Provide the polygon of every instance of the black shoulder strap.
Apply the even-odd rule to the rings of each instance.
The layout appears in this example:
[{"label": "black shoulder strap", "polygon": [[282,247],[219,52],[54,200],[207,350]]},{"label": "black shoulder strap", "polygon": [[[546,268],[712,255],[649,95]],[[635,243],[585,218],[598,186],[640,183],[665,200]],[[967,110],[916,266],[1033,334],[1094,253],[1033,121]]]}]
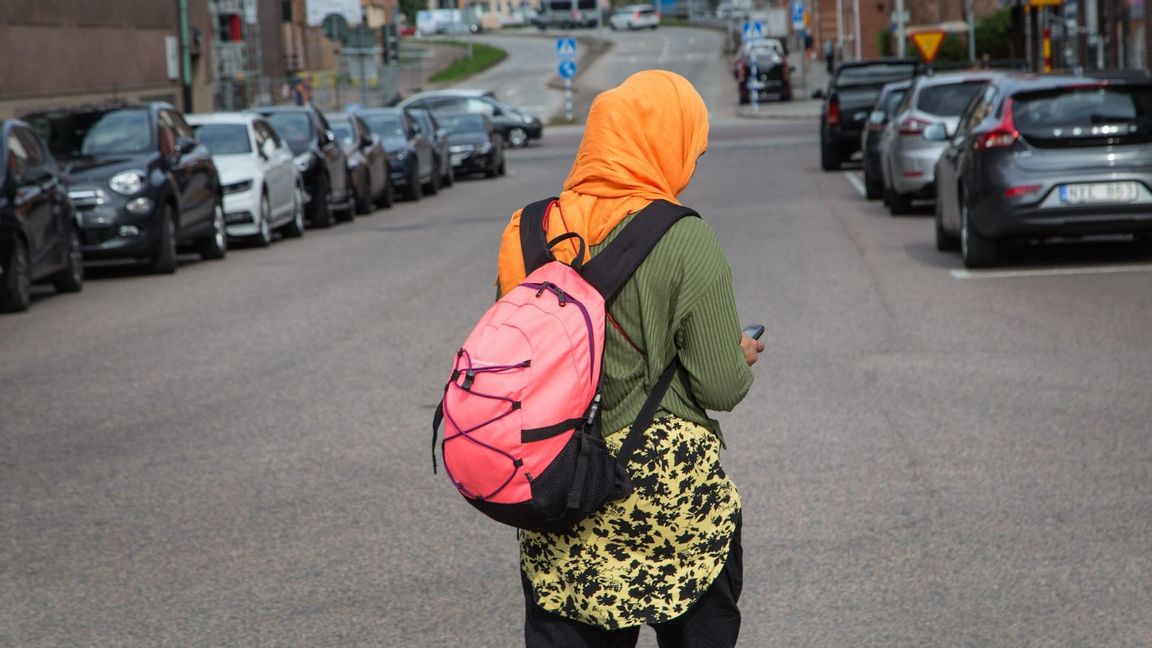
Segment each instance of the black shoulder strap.
[{"label": "black shoulder strap", "polygon": [[523,208],[520,219],[520,239],[526,276],[541,266],[554,259],[545,236],[544,220],[549,206],[557,199],[554,197],[532,203]]},{"label": "black shoulder strap", "polygon": [[[581,273],[585,280],[597,289],[606,300],[611,299],[636,270],[667,231],[682,218],[688,216],[698,216],[692,209],[662,200],[656,200],[638,212],[619,235],[585,265]],[[521,227],[523,231],[523,215]]]}]

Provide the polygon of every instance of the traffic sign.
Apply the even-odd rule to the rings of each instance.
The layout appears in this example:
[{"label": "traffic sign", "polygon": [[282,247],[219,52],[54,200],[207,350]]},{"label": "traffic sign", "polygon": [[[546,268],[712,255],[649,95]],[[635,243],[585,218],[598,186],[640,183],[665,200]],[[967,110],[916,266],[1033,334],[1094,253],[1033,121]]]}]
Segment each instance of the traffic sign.
[{"label": "traffic sign", "polygon": [[576,42],[575,38],[569,37],[558,38],[556,42],[556,49],[558,57],[562,60],[572,60],[576,58]]},{"label": "traffic sign", "polygon": [[945,32],[941,31],[923,31],[911,34],[911,39],[926,62],[929,63],[933,62],[939,51],[941,45],[945,36]]},{"label": "traffic sign", "polygon": [[793,29],[797,31],[803,30],[806,26],[805,17],[805,10],[803,0],[792,0],[791,7],[791,20]]},{"label": "traffic sign", "polygon": [[742,28],[742,38],[744,41],[757,40],[763,38],[764,32],[763,23],[759,21],[744,21]]},{"label": "traffic sign", "polygon": [[558,70],[559,76],[564,79],[569,80],[573,78],[576,74],[577,69],[576,62],[572,60],[564,60],[559,63]]}]

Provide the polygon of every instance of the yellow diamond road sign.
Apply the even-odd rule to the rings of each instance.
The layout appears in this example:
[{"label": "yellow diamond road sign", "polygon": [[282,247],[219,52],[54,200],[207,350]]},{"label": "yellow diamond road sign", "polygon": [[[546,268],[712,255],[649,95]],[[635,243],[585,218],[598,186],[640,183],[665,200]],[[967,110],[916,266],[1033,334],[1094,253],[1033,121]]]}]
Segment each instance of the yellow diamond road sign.
[{"label": "yellow diamond road sign", "polygon": [[912,34],[911,39],[919,51],[926,62],[931,63],[936,57],[945,36],[945,32],[941,31],[925,31]]}]

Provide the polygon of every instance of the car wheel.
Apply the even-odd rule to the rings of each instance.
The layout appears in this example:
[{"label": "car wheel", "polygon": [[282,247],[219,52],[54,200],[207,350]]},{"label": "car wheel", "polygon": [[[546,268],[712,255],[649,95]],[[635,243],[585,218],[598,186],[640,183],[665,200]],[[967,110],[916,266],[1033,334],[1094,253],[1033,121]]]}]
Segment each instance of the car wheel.
[{"label": "car wheel", "polygon": [[3,278],[3,292],[0,296],[0,312],[21,312],[27,310],[31,301],[31,269],[26,244],[21,240],[17,240],[14,245]]},{"label": "car wheel", "polygon": [[361,185],[363,189],[358,188],[356,184],[352,182],[353,200],[355,214],[362,215],[369,214],[372,210],[372,206],[369,198],[370,190],[370,179],[365,175],[362,179],[363,181]]},{"label": "car wheel", "polygon": [[938,197],[934,211],[935,231],[935,241],[937,250],[943,252],[952,252],[958,250],[960,245],[956,237],[949,234],[944,230],[942,222],[942,207],[940,199]]},{"label": "car wheel", "polygon": [[303,190],[301,186],[297,185],[294,190],[294,194],[293,217],[291,222],[283,228],[283,232],[286,237],[297,238],[303,236],[305,227]]},{"label": "car wheel", "polygon": [[271,212],[268,200],[265,194],[261,200],[261,205],[258,226],[258,231],[254,241],[258,247],[268,247],[272,241],[271,218]]},{"label": "car wheel", "polygon": [[392,207],[394,200],[394,194],[393,185],[391,179],[390,171],[386,171],[385,178],[385,187],[381,194],[377,199],[376,206],[383,209],[387,209]]},{"label": "car wheel", "polygon": [[418,177],[418,160],[413,157],[412,166],[412,171],[408,180],[405,192],[405,197],[410,201],[419,201],[422,196],[422,187]]},{"label": "car wheel", "polygon": [[315,194],[313,197],[313,203],[312,212],[309,218],[309,226],[317,228],[326,228],[331,227],[334,221],[329,203],[330,183],[327,176],[321,175],[320,179],[315,189]]},{"label": "car wheel", "polygon": [[498,163],[494,158],[491,163],[487,169],[485,169],[484,174],[486,178],[495,178],[498,174]]},{"label": "car wheel", "polygon": [[437,165],[434,164],[431,178],[424,189],[427,195],[433,196],[439,193],[441,183],[441,179]]},{"label": "car wheel", "polygon": [[69,292],[78,292],[82,290],[84,277],[84,266],[80,235],[74,226],[69,228],[69,236],[66,263],[64,268],[53,276],[52,281],[57,291],[62,293]]},{"label": "car wheel", "polygon": [[739,105],[746,105],[750,103],[750,96],[747,94],[739,93],[738,98]]},{"label": "car wheel", "polygon": [[884,188],[882,182],[871,179],[865,174],[864,182],[865,190],[865,196],[867,200],[876,200],[881,198],[884,192]]},{"label": "car wheel", "polygon": [[892,186],[887,187],[887,203],[890,214],[894,216],[907,214],[911,212],[911,200],[904,195],[896,191]]},{"label": "car wheel", "polygon": [[996,265],[999,258],[999,252],[997,242],[980,234],[971,224],[969,210],[966,200],[962,197],[960,202],[961,216],[961,254],[964,265],[968,268],[984,268]]},{"label": "car wheel", "polygon": [[528,134],[523,128],[515,127],[508,132],[508,144],[514,148],[518,148],[526,146],[528,141]]},{"label": "car wheel", "polygon": [[176,226],[171,206],[165,203],[160,210],[157,227],[158,231],[156,246],[149,264],[149,271],[156,274],[170,274],[175,272],[177,268],[176,259],[176,242],[175,238]]},{"label": "car wheel", "polygon": [[222,205],[218,200],[214,207],[212,222],[212,233],[198,242],[198,251],[202,259],[207,260],[223,259],[226,255],[227,247],[226,225]]},{"label": "car wheel", "polygon": [[834,148],[826,144],[823,137],[821,137],[821,166],[824,171],[837,171],[841,169],[842,162],[838,153]]},{"label": "car wheel", "polygon": [[454,168],[449,161],[446,165],[447,169],[446,173],[445,173],[443,185],[447,187],[453,186],[455,181],[455,175]]}]

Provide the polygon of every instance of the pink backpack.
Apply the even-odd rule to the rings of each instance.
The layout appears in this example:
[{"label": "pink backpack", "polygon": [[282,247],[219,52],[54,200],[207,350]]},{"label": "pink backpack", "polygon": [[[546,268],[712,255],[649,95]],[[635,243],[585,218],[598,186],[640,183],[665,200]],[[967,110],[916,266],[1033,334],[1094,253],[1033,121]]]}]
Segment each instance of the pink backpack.
[{"label": "pink backpack", "polygon": [[[674,361],[667,367],[631,428],[618,457],[607,451],[600,428],[600,381],[605,328],[605,304],[629,278],[666,231],[683,216],[696,215],[690,209],[658,200],[634,216],[618,237],[587,263],[582,263],[586,243],[571,231],[547,242],[544,223],[554,198],[526,206],[521,215],[521,240],[528,277],[489,308],[455,355],[455,363],[433,422],[433,465],[438,427],[446,424],[441,449],[446,473],[467,501],[493,519],[519,528],[542,531],[563,529],[591,514],[607,502],[627,497],[633,489],[625,466],[640,442],[679,364]],[[576,260],[570,266],[553,258],[550,248],[571,238],[580,244]]]}]

